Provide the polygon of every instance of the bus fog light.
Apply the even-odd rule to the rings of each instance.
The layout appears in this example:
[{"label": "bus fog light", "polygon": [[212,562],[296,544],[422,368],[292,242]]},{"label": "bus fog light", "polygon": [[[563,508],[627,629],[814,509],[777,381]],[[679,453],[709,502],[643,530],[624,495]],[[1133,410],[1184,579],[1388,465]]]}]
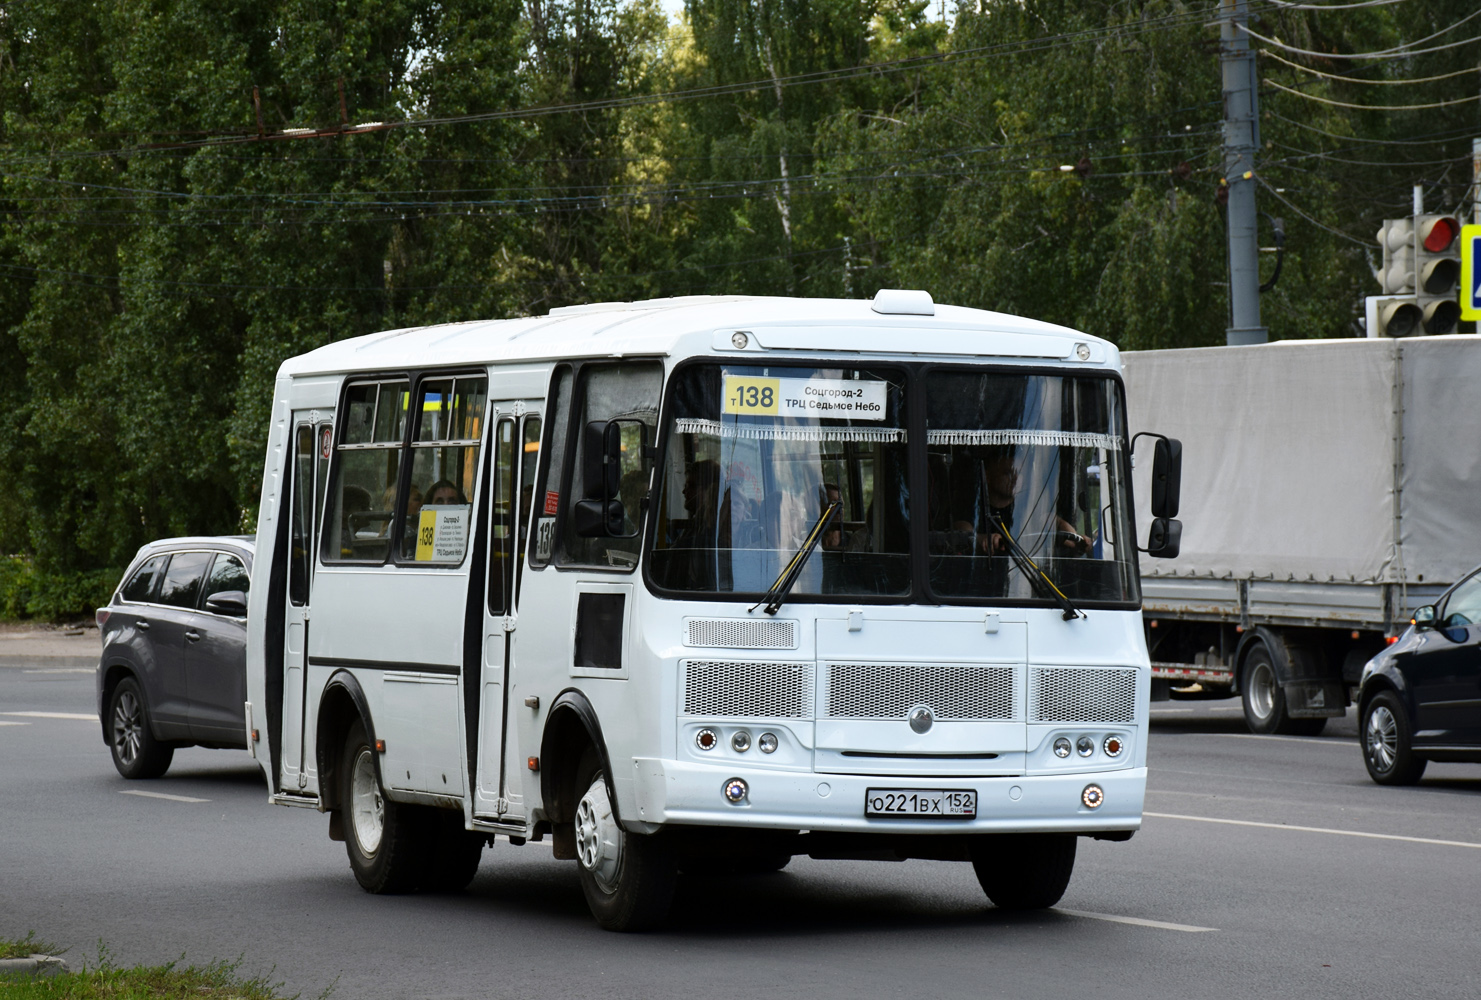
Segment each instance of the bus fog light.
[{"label": "bus fog light", "polygon": [[771,733],[763,733],[759,738],[757,744],[759,749],[762,753],[769,754],[774,753],[779,746],[777,737]]},{"label": "bus fog light", "polygon": [[748,732],[743,730],[735,732],[731,739],[732,748],[738,753],[743,753],[749,750],[751,743],[751,738]]},{"label": "bus fog light", "polygon": [[1104,793],[1100,786],[1093,784],[1088,784],[1083,790],[1081,796],[1081,801],[1085,807],[1093,810],[1098,808],[1103,804],[1104,798]]},{"label": "bus fog light", "polygon": [[748,783],[743,779],[736,777],[728,780],[723,787],[723,794],[727,801],[733,804],[739,804],[746,801],[748,797]]},{"label": "bus fog light", "polygon": [[1109,757],[1115,758],[1120,756],[1124,749],[1124,743],[1120,736],[1114,735],[1109,735],[1104,740],[1102,744],[1102,748],[1105,754]]},{"label": "bus fog light", "polygon": [[697,747],[703,751],[710,751],[717,745],[718,739],[715,733],[709,729],[701,729],[696,735],[695,740]]},{"label": "bus fog light", "polygon": [[1072,747],[1070,740],[1064,736],[1056,739],[1053,745],[1053,751],[1056,756],[1062,759],[1066,758],[1070,755]]},{"label": "bus fog light", "polygon": [[1077,741],[1076,745],[1077,753],[1082,757],[1089,757],[1094,753],[1095,747],[1095,741],[1089,736],[1082,736]]}]

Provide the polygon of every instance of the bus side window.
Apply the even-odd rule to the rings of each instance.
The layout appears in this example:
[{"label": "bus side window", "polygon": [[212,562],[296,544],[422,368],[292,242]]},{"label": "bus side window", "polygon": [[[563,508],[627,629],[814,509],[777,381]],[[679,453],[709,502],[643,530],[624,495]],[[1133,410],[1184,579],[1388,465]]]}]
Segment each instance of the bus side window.
[{"label": "bus side window", "polygon": [[515,546],[515,517],[513,489],[515,464],[514,445],[515,420],[506,417],[498,421],[495,430],[495,450],[492,477],[492,515],[488,573],[488,612],[494,616],[509,612],[509,587],[511,563]]},{"label": "bus side window", "polygon": [[560,490],[569,425],[569,414],[573,374],[570,365],[561,365],[555,370],[547,410],[550,419],[545,429],[546,435],[545,445],[540,451],[539,474],[533,496],[535,518],[529,564],[533,568],[541,568],[549,563],[553,550],[560,496]]},{"label": "bus side window", "polygon": [[411,389],[407,381],[359,383],[348,388],[346,395],[346,416],[333,476],[328,492],[331,509],[326,519],[320,557],[324,562],[351,561],[384,562],[395,534],[395,508]]},{"label": "bus side window", "polygon": [[[615,364],[586,365],[580,371],[579,413],[569,485],[561,502],[560,564],[589,566],[630,571],[637,565],[640,538],[582,538],[574,531],[574,500],[586,495],[582,472],[583,429],[592,421],[622,420],[630,422],[623,427],[623,449],[633,459],[630,479],[623,484],[620,499],[636,508],[647,490],[646,465],[642,457],[643,436],[651,446],[656,438],[658,407],[662,389],[662,365],[656,362],[626,362]],[[635,522],[641,511],[629,508],[625,514]],[[644,425],[640,436],[637,421]]]}]

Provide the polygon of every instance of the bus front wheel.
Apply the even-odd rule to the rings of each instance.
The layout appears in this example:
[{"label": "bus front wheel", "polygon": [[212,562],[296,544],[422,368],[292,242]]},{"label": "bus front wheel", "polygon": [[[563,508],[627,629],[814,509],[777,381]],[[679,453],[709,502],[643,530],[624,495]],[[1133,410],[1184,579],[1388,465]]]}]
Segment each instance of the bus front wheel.
[{"label": "bus front wheel", "polygon": [[977,837],[970,850],[972,864],[979,882],[989,899],[999,908],[1017,910],[1043,909],[1056,905],[1066,890],[1074,868],[1077,840],[1075,834],[1024,834],[1020,835],[986,835]]},{"label": "bus front wheel", "polygon": [[577,770],[575,787],[581,794],[576,804],[574,821],[577,858],[582,889],[592,914],[603,929],[629,932],[649,929],[663,922],[669,910],[676,885],[676,864],[670,848],[660,835],[645,836],[624,831],[619,822],[606,776],[594,749],[587,749]]},{"label": "bus front wheel", "polygon": [[416,889],[421,876],[423,827],[415,808],[398,804],[386,798],[379,779],[374,749],[370,744],[363,723],[357,720],[349,729],[343,751],[341,802],[346,815],[345,844],[350,863],[358,883],[368,892],[379,894],[405,893]]}]

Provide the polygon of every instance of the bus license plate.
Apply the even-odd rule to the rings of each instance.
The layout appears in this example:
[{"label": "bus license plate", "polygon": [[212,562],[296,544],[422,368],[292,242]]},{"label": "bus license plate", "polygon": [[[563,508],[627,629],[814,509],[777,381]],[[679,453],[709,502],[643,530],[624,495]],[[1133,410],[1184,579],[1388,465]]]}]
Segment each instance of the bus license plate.
[{"label": "bus license plate", "polygon": [[891,817],[965,819],[975,818],[977,809],[977,793],[973,790],[917,789],[879,789],[871,788],[866,790],[865,817]]}]

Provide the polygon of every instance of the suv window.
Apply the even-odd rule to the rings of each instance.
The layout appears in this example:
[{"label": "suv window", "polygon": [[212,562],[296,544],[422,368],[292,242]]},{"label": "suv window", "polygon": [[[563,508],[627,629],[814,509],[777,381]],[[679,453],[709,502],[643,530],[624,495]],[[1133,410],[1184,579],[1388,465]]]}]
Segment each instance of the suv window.
[{"label": "suv window", "polygon": [[1459,585],[1446,600],[1442,615],[1442,623],[1444,627],[1454,627],[1481,623],[1481,574],[1476,574]]},{"label": "suv window", "polygon": [[182,552],[172,556],[160,588],[158,603],[185,608],[193,608],[197,606],[200,589],[206,568],[212,558],[212,552]]},{"label": "suv window", "polygon": [[249,591],[250,581],[247,571],[242,561],[236,556],[220,552],[216,556],[210,572],[206,578],[205,588],[202,596],[202,604],[215,594],[228,591],[239,591],[245,594]]},{"label": "suv window", "polygon": [[122,600],[138,603],[146,603],[151,601],[158,577],[168,557],[162,555],[151,558],[141,565],[121,589]]}]

